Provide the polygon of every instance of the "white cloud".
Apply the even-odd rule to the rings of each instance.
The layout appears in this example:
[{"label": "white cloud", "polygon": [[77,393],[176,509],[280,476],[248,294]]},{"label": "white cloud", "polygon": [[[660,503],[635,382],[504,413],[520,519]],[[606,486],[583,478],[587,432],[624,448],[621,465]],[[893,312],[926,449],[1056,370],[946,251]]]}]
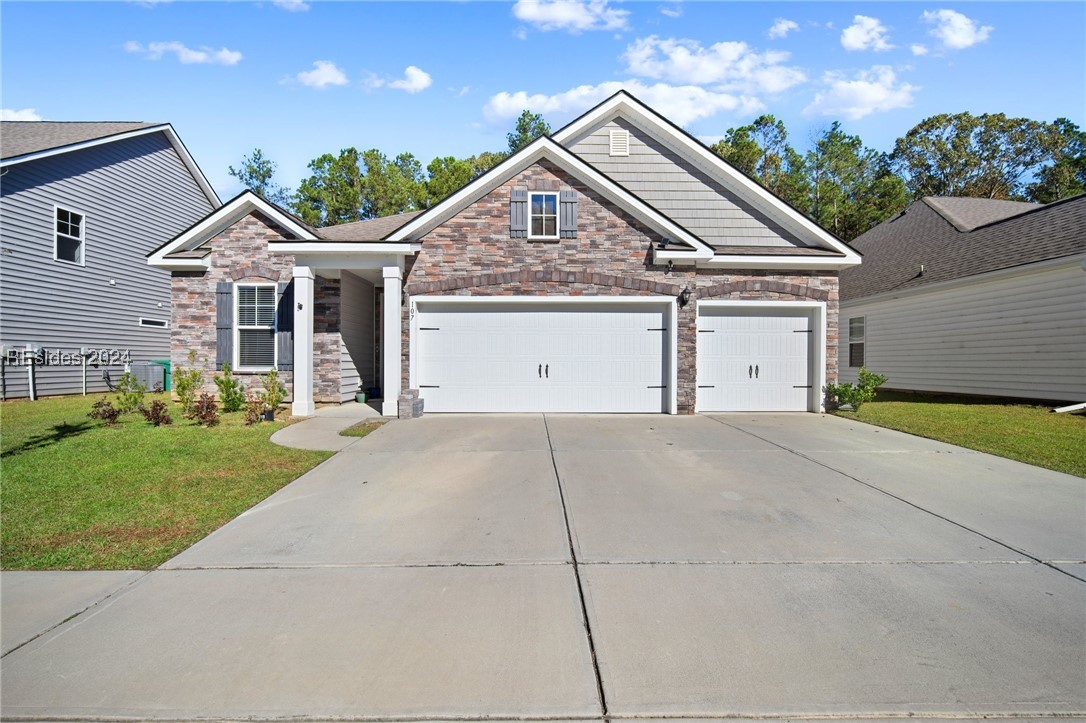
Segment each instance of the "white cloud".
[{"label": "white cloud", "polygon": [[38,121],[42,120],[41,116],[32,108],[18,109],[20,110],[4,108],[0,110],[0,120],[7,121]]},{"label": "white cloud", "polygon": [[303,0],[272,0],[274,5],[290,12],[301,12],[308,11],[310,8],[309,4]]},{"label": "white cloud", "polygon": [[925,11],[922,16],[922,20],[926,23],[934,26],[928,34],[938,39],[945,48],[958,50],[967,48],[987,40],[993,28],[992,26],[979,26],[976,21],[958,12],[947,9],[942,9],[935,11]]},{"label": "white cloud", "polygon": [[799,31],[799,25],[793,20],[778,17],[768,31],[768,36],[773,39],[784,38],[791,32],[795,31]]},{"label": "white cloud", "polygon": [[305,86],[323,90],[331,86],[342,86],[348,84],[348,79],[345,73],[331,61],[319,60],[313,63],[313,69],[309,71],[303,71],[288,80],[297,82]]},{"label": "white cloud", "polygon": [[517,117],[525,109],[544,114],[570,114],[583,112],[620,90],[625,89],[677,124],[685,125],[699,119],[713,116],[722,111],[731,111],[741,115],[751,115],[765,110],[765,106],[756,98],[713,91],[691,85],[674,86],[663,83],[647,85],[635,79],[624,81],[613,81],[592,85],[582,85],[554,95],[532,94],[522,91],[512,93],[502,92],[492,96],[484,108],[484,114],[490,121],[503,121]]},{"label": "white cloud", "polygon": [[402,90],[410,94],[414,94],[426,89],[432,84],[432,79],[430,75],[416,66],[408,66],[405,70],[405,74],[403,79],[390,82],[386,85],[391,88]]},{"label": "white cloud", "polygon": [[683,13],[683,9],[680,0],[674,0],[676,1],[659,7],[659,12],[667,17],[676,18],[681,17]]},{"label": "white cloud", "polygon": [[628,46],[623,57],[627,64],[627,70],[634,75],[684,84],[715,85],[721,90],[752,94],[759,93],[778,93],[806,81],[806,77],[800,69],[782,65],[791,56],[785,51],[756,52],[743,42],[719,42],[705,49],[695,40],[660,39],[655,36],[636,40]]},{"label": "white cloud", "polygon": [[869,50],[880,51],[886,51],[895,47],[890,44],[887,28],[876,18],[860,15],[854,15],[853,24],[843,30],[840,37],[841,44],[846,50],[853,51]]},{"label": "white cloud", "polygon": [[452,93],[458,97],[462,97],[469,93],[472,86],[466,85],[461,87],[449,87],[447,90]]},{"label": "white cloud", "polygon": [[157,42],[151,42],[145,46],[135,41],[127,41],[123,47],[127,52],[145,55],[148,60],[160,60],[165,54],[174,54],[182,64],[214,64],[232,66],[242,61],[242,53],[224,48],[216,50],[205,46],[198,49],[189,48],[179,41]]},{"label": "white cloud", "polygon": [[885,65],[875,65],[870,70],[860,71],[851,79],[836,71],[827,72],[822,79],[829,88],[824,92],[819,92],[803,112],[809,115],[842,116],[850,120],[857,120],[873,113],[912,106],[913,94],[921,88],[905,83],[899,82],[892,68]]},{"label": "white cloud", "polygon": [[574,33],[593,30],[626,30],[629,11],[616,9],[609,6],[609,0],[517,0],[513,8],[513,13],[516,18],[533,26],[540,31],[564,30]]},{"label": "white cloud", "polygon": [[925,45],[921,44],[912,44],[910,47],[912,54],[916,56],[924,56],[929,53],[929,49]]}]

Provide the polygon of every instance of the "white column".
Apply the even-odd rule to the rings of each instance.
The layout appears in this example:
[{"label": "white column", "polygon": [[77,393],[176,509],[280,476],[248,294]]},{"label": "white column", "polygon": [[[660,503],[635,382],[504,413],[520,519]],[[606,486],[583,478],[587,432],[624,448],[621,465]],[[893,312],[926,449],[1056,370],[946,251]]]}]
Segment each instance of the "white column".
[{"label": "white column", "polygon": [[401,270],[398,266],[383,267],[384,293],[382,328],[383,354],[382,362],[383,374],[383,394],[382,415],[394,417],[398,415],[398,401],[401,391],[402,351],[401,292],[402,291]]},{"label": "white column", "polygon": [[313,392],[313,313],[314,283],[315,275],[309,266],[295,266],[293,270],[294,287],[293,374],[293,393],[292,416],[312,416],[315,411]]}]

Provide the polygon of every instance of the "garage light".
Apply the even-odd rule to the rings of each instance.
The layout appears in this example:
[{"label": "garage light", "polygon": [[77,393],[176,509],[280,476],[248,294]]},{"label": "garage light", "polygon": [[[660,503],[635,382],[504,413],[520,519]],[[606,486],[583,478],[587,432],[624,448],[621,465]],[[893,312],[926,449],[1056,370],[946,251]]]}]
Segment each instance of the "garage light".
[{"label": "garage light", "polygon": [[677,298],[680,308],[685,307],[689,301],[691,293],[688,286],[679,293]]}]

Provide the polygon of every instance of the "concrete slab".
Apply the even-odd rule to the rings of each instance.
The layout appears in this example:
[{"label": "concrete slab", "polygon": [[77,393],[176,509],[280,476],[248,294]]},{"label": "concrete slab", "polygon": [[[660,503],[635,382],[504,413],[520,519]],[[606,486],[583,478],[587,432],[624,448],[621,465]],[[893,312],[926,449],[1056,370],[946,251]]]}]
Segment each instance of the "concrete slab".
[{"label": "concrete slab", "polygon": [[2,663],[3,716],[51,716],[169,718],[327,717],[492,716],[581,716],[601,713],[571,566],[528,567],[206,571],[154,572],[74,626],[70,624],[10,654]]},{"label": "concrete slab", "polygon": [[1057,563],[1056,567],[1085,582],[1086,582],[1086,563]]},{"label": "concrete slab", "polygon": [[[548,452],[449,452],[377,453],[368,451],[370,445],[360,445],[340,453],[165,564],[165,568],[223,566],[298,566],[388,564],[568,562],[569,549],[551,457]],[[362,443],[385,432],[383,428],[364,438]]]},{"label": "concrete slab", "polygon": [[978,715],[1000,713],[1020,715],[1086,711],[1086,585],[1036,564],[898,565],[724,565],[586,566],[582,576],[609,712],[619,715],[796,716],[837,714],[864,717],[909,713]]},{"label": "concrete slab", "polygon": [[738,430],[742,430],[781,446],[803,452],[816,451],[912,451],[941,452],[951,454],[975,454],[971,451],[951,445],[830,415],[801,413],[775,414],[731,413],[710,416],[716,421]]},{"label": "concrete slab", "polygon": [[89,608],[146,574],[140,571],[0,571],[0,643],[3,655]]},{"label": "concrete slab", "polygon": [[982,453],[948,454],[936,452],[882,453],[808,452],[813,459],[1014,547],[1046,560],[1086,561],[1086,480]]},{"label": "concrete slab", "polygon": [[365,438],[369,451],[394,452],[407,452],[422,451],[435,452],[458,451],[517,451],[550,450],[542,415],[485,415],[442,414],[428,415],[412,420],[395,420]]},{"label": "concrete slab", "polygon": [[341,405],[331,405],[316,409],[315,416],[298,421],[274,433],[270,438],[273,443],[292,448],[326,451],[339,451],[357,442],[358,437],[345,437],[339,434],[343,430],[366,419],[380,418],[380,414],[374,409],[365,404],[352,402]]},{"label": "concrete slab", "polygon": [[564,490],[579,560],[590,562],[759,561],[898,561],[1023,560],[1027,558],[789,452],[779,450],[772,452],[723,452],[689,451],[614,453],[564,450],[554,454]]},{"label": "concrete slab", "polygon": [[552,444],[555,450],[593,450],[597,451],[658,450],[772,450],[776,447],[740,430],[723,425],[706,416],[612,415],[556,415],[548,414],[546,418]]},{"label": "concrete slab", "polygon": [[315,418],[347,418],[357,420],[382,417],[381,413],[374,407],[366,403],[346,402],[342,404],[322,406],[317,408],[315,414]]}]

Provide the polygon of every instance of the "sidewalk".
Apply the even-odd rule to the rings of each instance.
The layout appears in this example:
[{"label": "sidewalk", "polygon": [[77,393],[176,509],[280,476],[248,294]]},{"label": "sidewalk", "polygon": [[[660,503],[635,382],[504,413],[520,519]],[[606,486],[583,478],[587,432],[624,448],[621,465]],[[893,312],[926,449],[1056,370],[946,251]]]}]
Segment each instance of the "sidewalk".
[{"label": "sidewalk", "polygon": [[343,404],[317,408],[315,416],[290,425],[278,431],[271,436],[271,441],[282,446],[301,449],[328,451],[338,451],[356,442],[359,438],[340,436],[340,432],[366,419],[373,418],[381,418],[381,414],[368,404],[362,404],[355,402],[348,402]]}]

